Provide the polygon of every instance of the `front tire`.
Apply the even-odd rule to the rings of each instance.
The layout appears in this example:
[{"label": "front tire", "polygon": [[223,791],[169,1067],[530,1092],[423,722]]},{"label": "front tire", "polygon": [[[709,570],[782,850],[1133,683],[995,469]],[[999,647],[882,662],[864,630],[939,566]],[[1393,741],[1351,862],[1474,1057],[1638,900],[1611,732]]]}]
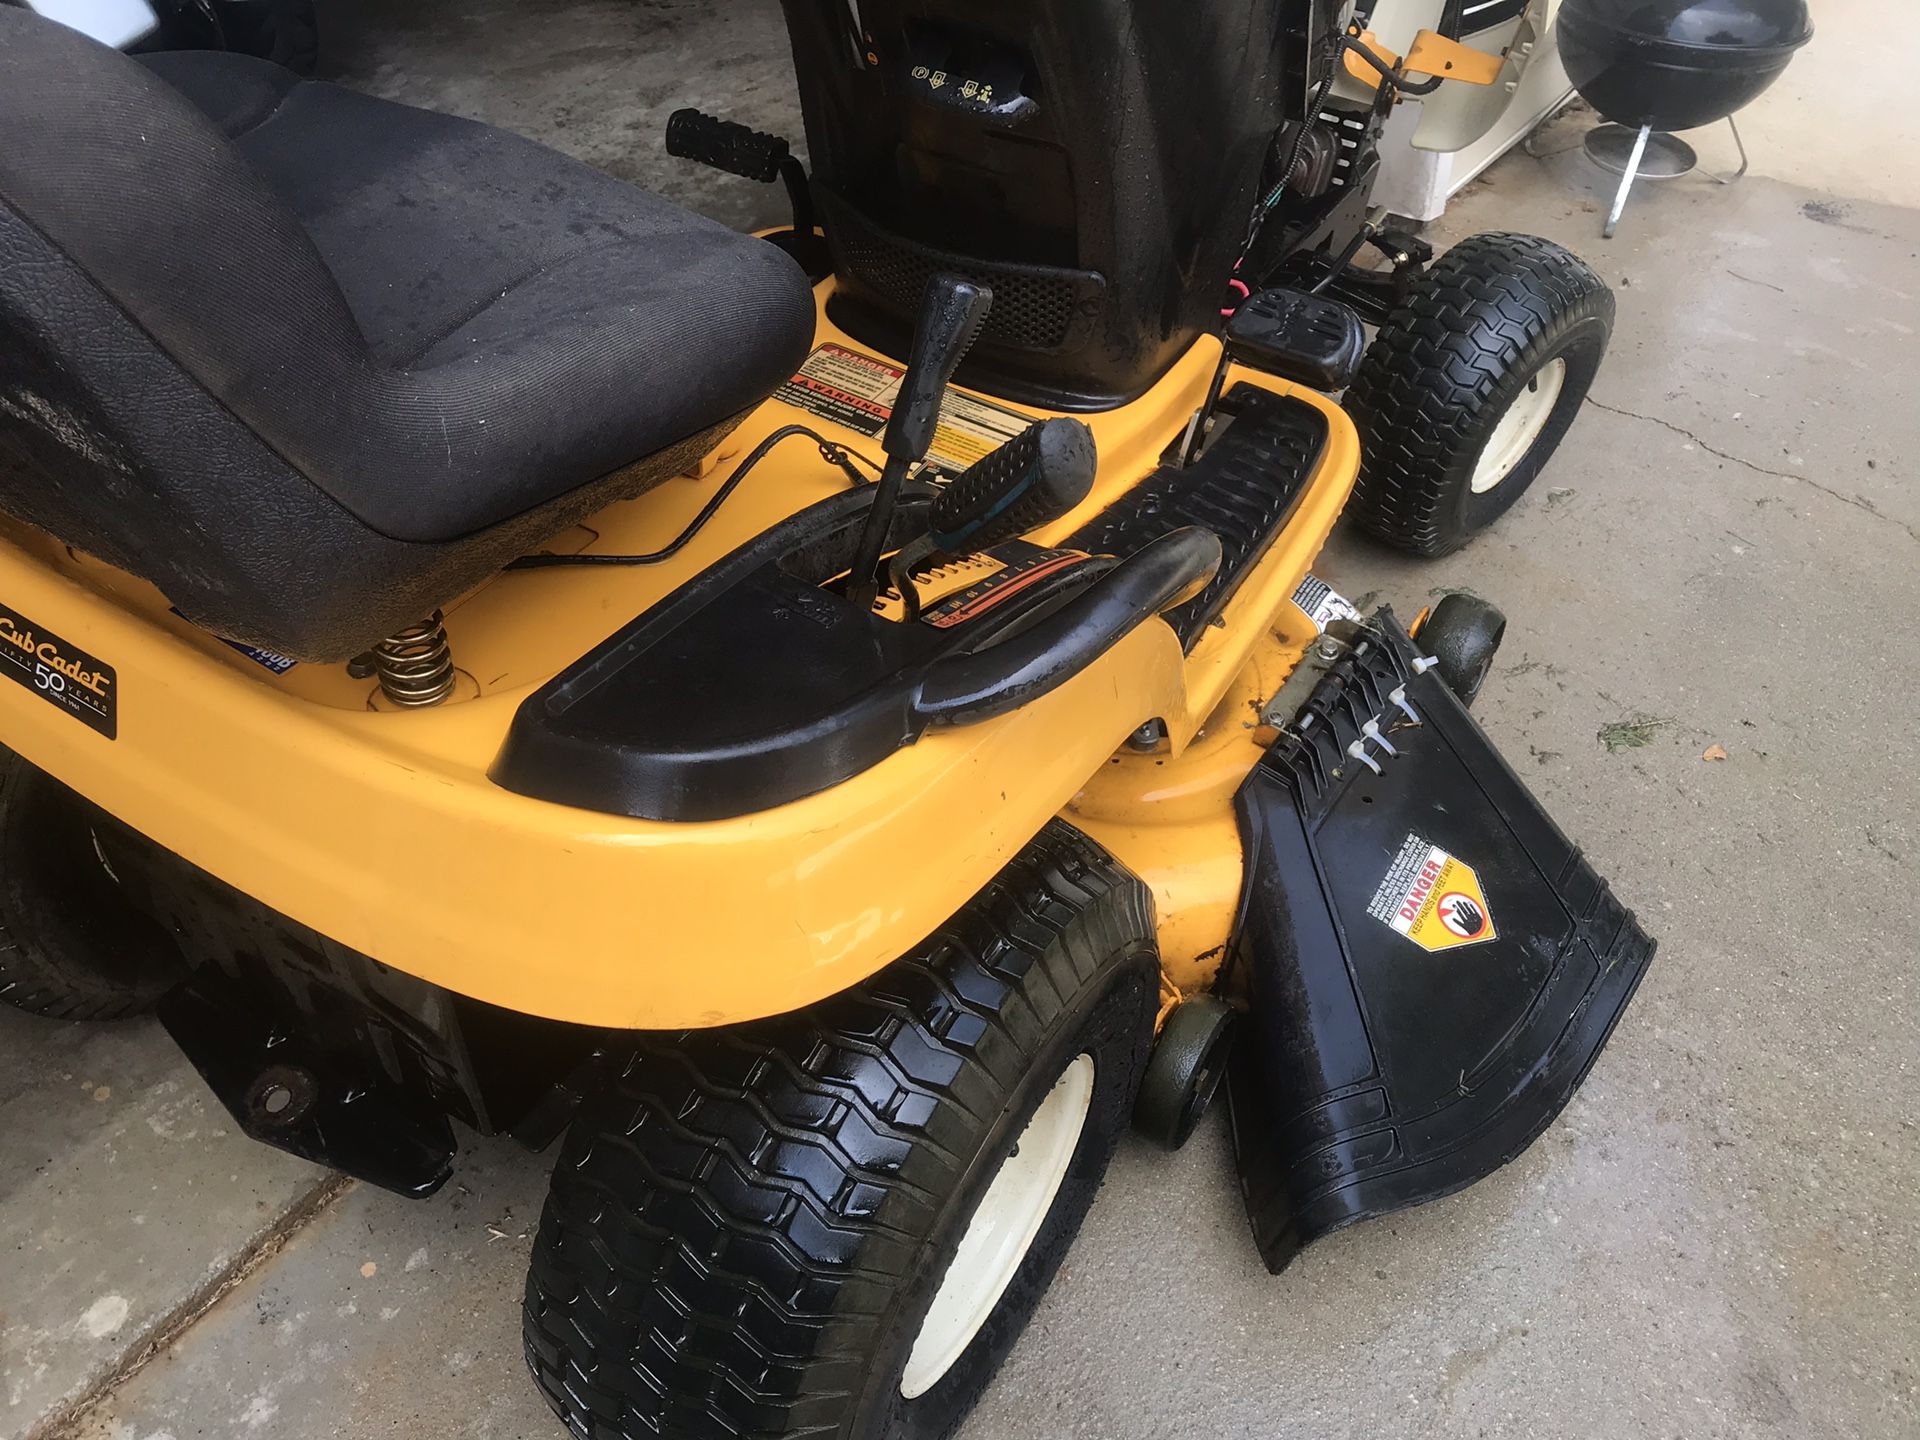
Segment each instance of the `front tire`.
[{"label": "front tire", "polygon": [[184,975],[186,967],[171,937],[127,899],[109,867],[101,841],[114,824],[102,811],[10,750],[0,747],[0,1002],[43,1017],[77,1020],[113,1020],[146,1013]]},{"label": "front tire", "polygon": [[768,1436],[818,1432],[849,1440],[934,1440],[957,1427],[1023,1329],[1085,1216],[1128,1121],[1151,1042],[1159,991],[1150,897],[1143,886],[1083,836],[1056,821],[935,936],[862,986],[800,1013],[718,1030],[649,1038],[581,1110],[562,1152],[532,1262],[523,1324],[529,1363],[549,1402],[575,1435]]},{"label": "front tire", "polygon": [[1367,532],[1397,548],[1426,557],[1451,553],[1493,523],[1529,488],[1567,433],[1590,389],[1610,339],[1615,309],[1612,292],[1584,262],[1554,242],[1525,234],[1487,233],[1461,241],[1419,276],[1371,343],[1346,401],[1362,441],[1362,466],[1349,511]]}]

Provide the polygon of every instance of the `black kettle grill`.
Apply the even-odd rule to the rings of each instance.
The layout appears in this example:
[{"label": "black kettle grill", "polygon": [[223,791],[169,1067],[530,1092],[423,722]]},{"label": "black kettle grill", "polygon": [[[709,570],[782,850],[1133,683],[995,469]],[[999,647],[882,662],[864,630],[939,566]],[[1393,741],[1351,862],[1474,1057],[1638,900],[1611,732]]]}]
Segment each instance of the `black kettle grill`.
[{"label": "black kettle grill", "polygon": [[[1609,122],[1588,136],[1587,151],[1596,161],[1624,177],[1603,234],[1612,236],[1636,176],[1667,178],[1688,172],[1698,163],[1691,148],[1668,132],[1728,120],[1770,86],[1813,34],[1806,0],[1564,0],[1556,22],[1560,54],[1575,89]],[[1736,125],[1733,130],[1745,174],[1747,157]]]}]

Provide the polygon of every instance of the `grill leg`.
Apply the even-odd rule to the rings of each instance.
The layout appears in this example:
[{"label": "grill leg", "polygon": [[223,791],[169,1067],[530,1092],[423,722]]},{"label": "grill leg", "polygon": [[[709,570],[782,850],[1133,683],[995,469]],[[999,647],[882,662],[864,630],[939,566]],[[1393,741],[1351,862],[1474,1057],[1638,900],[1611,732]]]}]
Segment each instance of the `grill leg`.
[{"label": "grill leg", "polygon": [[1603,230],[1603,238],[1613,238],[1645,153],[1652,126],[1646,125],[1640,129],[1630,158],[1623,173],[1612,208]]},{"label": "grill leg", "polygon": [[1733,116],[1729,115],[1728,121],[1740,158],[1739,169],[1730,176],[1714,175],[1715,180],[1724,185],[1729,185],[1745,176],[1748,172],[1750,164],[1749,157]]}]

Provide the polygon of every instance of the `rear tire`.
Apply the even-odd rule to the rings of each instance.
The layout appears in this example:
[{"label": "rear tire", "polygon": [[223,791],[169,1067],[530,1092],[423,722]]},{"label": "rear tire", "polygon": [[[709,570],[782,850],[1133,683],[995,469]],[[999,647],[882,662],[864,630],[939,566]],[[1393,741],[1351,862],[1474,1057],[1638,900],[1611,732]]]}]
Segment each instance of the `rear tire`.
[{"label": "rear tire", "polygon": [[[583,1107],[563,1148],[532,1260],[523,1319],[528,1363],[556,1413],[580,1438],[832,1435],[843,1440],[935,1440],[959,1425],[1025,1326],[1086,1214],[1129,1117],[1150,1046],[1160,987],[1148,892],[1086,837],[1056,821],[928,942],[869,981],[804,1012],[718,1030],[650,1038]],[[1025,1244],[994,1248],[982,1215]]]},{"label": "rear tire", "polygon": [[1613,293],[1585,263],[1557,244],[1534,236],[1490,232],[1467,238],[1419,275],[1372,342],[1344,402],[1362,436],[1362,465],[1349,511],[1368,533],[1397,548],[1422,556],[1441,556],[1459,548],[1509,509],[1535,480],[1577,417],[1607,349],[1615,312]]},{"label": "rear tire", "polygon": [[0,747],[0,1001],[36,1015],[73,1020],[113,1020],[146,1013],[184,975],[185,966],[170,936],[125,896],[107,863],[98,837],[114,825],[102,811],[11,751]]}]

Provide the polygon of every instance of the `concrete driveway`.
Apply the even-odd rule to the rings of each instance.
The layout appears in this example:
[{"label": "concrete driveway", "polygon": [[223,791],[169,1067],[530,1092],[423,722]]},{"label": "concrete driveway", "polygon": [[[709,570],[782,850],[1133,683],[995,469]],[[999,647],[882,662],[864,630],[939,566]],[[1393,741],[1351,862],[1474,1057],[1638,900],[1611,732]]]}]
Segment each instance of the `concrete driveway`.
[{"label": "concrete driveway", "polygon": [[[1414,608],[1452,588],[1501,603],[1513,624],[1479,709],[1486,726],[1664,945],[1638,1000],[1573,1106],[1519,1162],[1461,1196],[1326,1240],[1276,1280],[1253,1253],[1217,1120],[1177,1157],[1129,1144],[1042,1312],[963,1435],[997,1437],[1912,1437],[1920,1434],[1920,943],[1920,499],[1913,456],[1920,447],[1920,213],[1828,193],[1809,150],[1756,155],[1763,173],[1727,190],[1700,176],[1642,192],[1615,242],[1598,240],[1606,183],[1579,155],[1576,117],[1502,163],[1450,210],[1438,239],[1490,228],[1538,231],[1587,254],[1619,292],[1619,330],[1592,401],[1551,471],[1493,534],[1446,562],[1415,564],[1339,532],[1318,569],[1345,592]],[[517,1297],[544,1185],[543,1162],[503,1144],[476,1143],[456,1185],[422,1205],[352,1186],[242,1140],[151,1026],[66,1027],[0,1012],[0,1440],[372,1436],[557,1437],[519,1361]],[[742,226],[775,217],[777,195],[663,159],[657,141],[669,109],[689,102],[799,135],[784,40],[771,3],[341,3],[329,45],[347,82],[513,125]],[[1916,202],[1913,160],[1887,150],[1880,192]]]}]

